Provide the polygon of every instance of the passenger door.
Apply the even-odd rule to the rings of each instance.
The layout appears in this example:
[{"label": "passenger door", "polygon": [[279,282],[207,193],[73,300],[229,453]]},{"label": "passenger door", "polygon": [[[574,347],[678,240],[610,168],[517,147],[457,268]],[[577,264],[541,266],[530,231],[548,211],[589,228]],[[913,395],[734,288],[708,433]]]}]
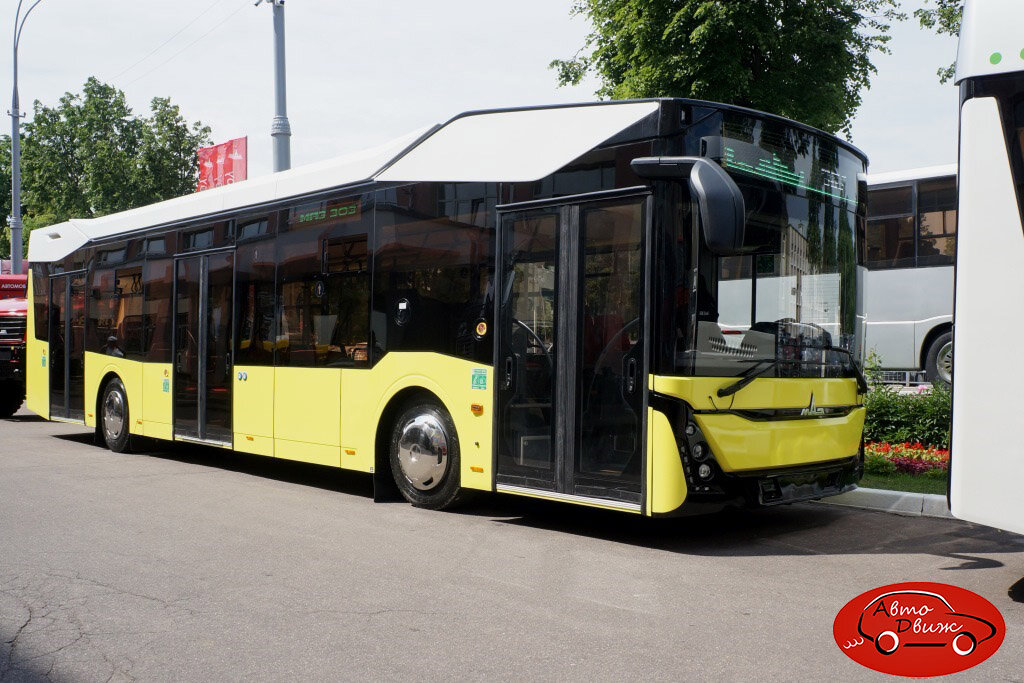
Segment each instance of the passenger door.
[{"label": "passenger door", "polygon": [[86,298],[85,293],[86,279],[84,271],[80,271],[50,278],[50,351],[49,355],[50,391],[50,419],[84,422],[84,342],[86,311]]},{"label": "passenger door", "polygon": [[231,398],[232,376],[232,299],[234,272],[234,254],[229,250],[179,258],[175,262],[174,413],[174,438],[223,446],[232,446],[232,403]]},{"label": "passenger door", "polygon": [[635,193],[607,199],[572,201],[502,212],[498,282],[496,404],[497,481],[501,490],[542,491],[555,498],[596,499],[616,507],[639,509],[642,491],[646,379],[646,272],[648,195]]}]

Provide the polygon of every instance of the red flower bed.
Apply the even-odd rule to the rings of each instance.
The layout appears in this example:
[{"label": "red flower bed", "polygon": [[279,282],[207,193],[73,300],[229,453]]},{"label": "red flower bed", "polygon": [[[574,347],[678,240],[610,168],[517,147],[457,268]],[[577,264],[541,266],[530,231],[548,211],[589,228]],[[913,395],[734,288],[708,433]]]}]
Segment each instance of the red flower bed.
[{"label": "red flower bed", "polygon": [[[875,466],[869,469],[879,470],[893,468],[898,472],[913,474],[923,474],[934,471],[947,471],[949,464],[949,451],[942,449],[928,448],[919,443],[911,444],[870,443],[865,445],[865,451],[866,459]],[[890,464],[886,468],[885,463]]]}]

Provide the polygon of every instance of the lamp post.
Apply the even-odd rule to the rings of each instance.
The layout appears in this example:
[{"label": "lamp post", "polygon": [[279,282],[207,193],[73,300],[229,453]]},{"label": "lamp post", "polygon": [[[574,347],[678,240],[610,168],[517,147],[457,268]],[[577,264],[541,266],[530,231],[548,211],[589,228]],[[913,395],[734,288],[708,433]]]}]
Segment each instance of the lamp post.
[{"label": "lamp post", "polygon": [[21,117],[18,87],[18,50],[22,28],[29,15],[42,0],[35,0],[22,17],[21,10],[24,0],[19,0],[14,23],[13,48],[13,86],[11,114],[12,132],[11,142],[12,156],[12,208],[10,217],[12,274],[22,274],[22,230],[21,207],[21,176],[20,121]]},{"label": "lamp post", "polygon": [[286,88],[285,49],[284,0],[256,0],[256,7],[265,2],[273,6],[273,17],[275,48],[275,115],[272,122],[271,133],[273,140],[273,172],[287,170],[291,167],[290,148],[291,129],[287,114]]}]

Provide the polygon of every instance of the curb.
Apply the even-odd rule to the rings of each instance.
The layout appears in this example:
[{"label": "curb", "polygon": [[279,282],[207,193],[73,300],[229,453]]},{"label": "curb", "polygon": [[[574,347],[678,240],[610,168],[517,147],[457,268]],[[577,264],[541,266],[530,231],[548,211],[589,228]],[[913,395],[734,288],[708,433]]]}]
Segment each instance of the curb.
[{"label": "curb", "polygon": [[819,503],[881,511],[900,515],[955,519],[948,509],[946,497],[942,495],[904,492],[898,491],[864,488],[859,488],[849,492],[817,501]]}]

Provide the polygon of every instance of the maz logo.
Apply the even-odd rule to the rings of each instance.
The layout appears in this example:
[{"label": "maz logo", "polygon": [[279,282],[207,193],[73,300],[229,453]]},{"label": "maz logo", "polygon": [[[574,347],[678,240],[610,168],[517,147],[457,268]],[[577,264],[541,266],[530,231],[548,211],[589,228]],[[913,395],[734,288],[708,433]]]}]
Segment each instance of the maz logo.
[{"label": "maz logo", "polygon": [[814,395],[812,392],[808,407],[801,410],[801,416],[823,416],[827,413],[825,409],[816,407]]}]

